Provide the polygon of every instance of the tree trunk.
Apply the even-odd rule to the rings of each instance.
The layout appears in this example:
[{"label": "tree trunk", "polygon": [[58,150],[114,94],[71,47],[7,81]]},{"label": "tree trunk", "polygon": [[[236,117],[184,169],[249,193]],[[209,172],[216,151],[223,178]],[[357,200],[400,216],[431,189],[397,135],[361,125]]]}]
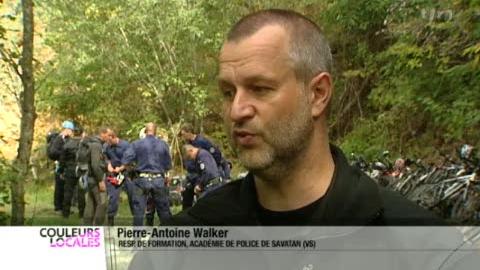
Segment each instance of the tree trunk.
[{"label": "tree trunk", "polygon": [[12,199],[12,206],[11,225],[23,225],[25,216],[24,183],[27,175],[33,140],[35,119],[36,117],[34,99],[33,53],[33,41],[34,31],[33,8],[33,0],[22,0],[23,24],[23,40],[22,55],[20,60],[21,74],[21,78],[23,89],[21,96],[21,124],[19,144],[15,165],[18,169],[18,175],[11,185]]}]

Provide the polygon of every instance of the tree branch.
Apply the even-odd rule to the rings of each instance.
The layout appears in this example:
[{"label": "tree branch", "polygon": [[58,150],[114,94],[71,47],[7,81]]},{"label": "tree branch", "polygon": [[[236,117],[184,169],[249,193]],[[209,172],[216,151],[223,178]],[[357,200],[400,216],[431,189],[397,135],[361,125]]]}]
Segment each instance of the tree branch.
[{"label": "tree branch", "polygon": [[46,73],[39,82],[38,80],[35,88],[35,91],[41,88],[43,84],[51,73],[53,72],[53,69],[50,69],[47,74]]},{"label": "tree branch", "polygon": [[11,54],[6,51],[5,49],[0,47],[0,53],[5,62],[11,66],[11,67],[20,78],[22,78],[22,75],[20,71],[19,66],[15,61]]}]

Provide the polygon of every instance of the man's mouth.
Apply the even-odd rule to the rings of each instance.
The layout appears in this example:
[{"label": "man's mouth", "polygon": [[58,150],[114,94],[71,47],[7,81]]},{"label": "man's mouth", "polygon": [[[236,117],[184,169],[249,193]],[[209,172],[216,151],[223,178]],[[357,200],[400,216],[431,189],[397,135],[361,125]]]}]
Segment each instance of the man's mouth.
[{"label": "man's mouth", "polygon": [[233,132],[233,136],[234,140],[239,146],[246,147],[253,146],[255,141],[256,136],[257,137],[255,133],[249,131],[243,130],[234,130]]}]

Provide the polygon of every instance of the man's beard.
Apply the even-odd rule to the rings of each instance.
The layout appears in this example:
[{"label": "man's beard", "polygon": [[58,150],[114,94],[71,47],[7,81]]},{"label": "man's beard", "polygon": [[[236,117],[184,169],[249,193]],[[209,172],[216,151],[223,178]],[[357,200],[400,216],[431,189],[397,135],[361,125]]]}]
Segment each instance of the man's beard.
[{"label": "man's beard", "polygon": [[234,126],[236,128],[249,130],[259,137],[260,142],[252,149],[245,148],[237,145],[233,139],[232,130],[228,130],[231,140],[232,146],[236,149],[240,161],[244,167],[254,174],[266,174],[271,176],[278,175],[293,165],[293,164],[304,151],[310,142],[313,131],[313,121],[311,117],[311,110],[304,94],[299,98],[299,102],[297,111],[285,117],[274,122],[268,123],[248,122]]}]

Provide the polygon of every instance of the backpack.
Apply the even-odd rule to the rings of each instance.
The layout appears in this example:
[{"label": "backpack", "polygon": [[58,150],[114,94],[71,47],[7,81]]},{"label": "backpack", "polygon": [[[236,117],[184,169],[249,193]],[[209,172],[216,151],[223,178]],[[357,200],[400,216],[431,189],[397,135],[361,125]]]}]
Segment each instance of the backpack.
[{"label": "backpack", "polygon": [[59,136],[59,133],[57,132],[49,132],[46,137],[46,148],[47,146],[46,152],[49,159],[54,160],[58,160],[59,158],[58,152],[53,150],[53,143],[55,139],[55,138]]},{"label": "backpack", "polygon": [[53,139],[59,135],[59,132],[50,131],[52,132],[48,132],[46,138],[47,145],[49,145],[52,141],[53,143]]},{"label": "backpack", "polygon": [[66,164],[76,164],[76,158],[78,151],[80,142],[80,138],[76,138],[74,137],[72,138],[68,138],[65,143],[63,149],[62,157],[62,161]]},{"label": "backpack", "polygon": [[88,187],[88,182],[90,170],[91,151],[90,148],[91,139],[87,137],[80,140],[76,154],[76,176],[79,177],[79,184],[80,188],[85,189]]}]

